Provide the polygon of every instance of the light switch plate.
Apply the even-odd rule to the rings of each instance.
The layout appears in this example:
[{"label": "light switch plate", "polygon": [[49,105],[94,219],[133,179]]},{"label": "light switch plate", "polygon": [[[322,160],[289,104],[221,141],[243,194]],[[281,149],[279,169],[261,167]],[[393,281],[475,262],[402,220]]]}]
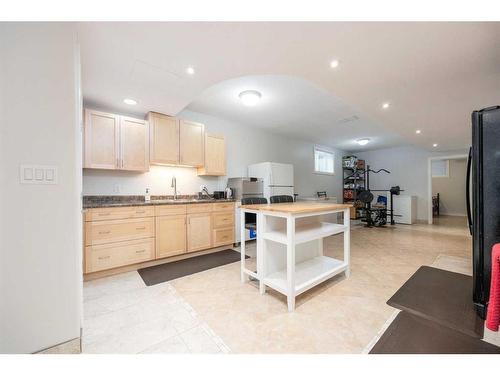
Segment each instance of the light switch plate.
[{"label": "light switch plate", "polygon": [[57,166],[41,165],[30,165],[24,164],[20,166],[20,184],[58,184],[58,170]]}]

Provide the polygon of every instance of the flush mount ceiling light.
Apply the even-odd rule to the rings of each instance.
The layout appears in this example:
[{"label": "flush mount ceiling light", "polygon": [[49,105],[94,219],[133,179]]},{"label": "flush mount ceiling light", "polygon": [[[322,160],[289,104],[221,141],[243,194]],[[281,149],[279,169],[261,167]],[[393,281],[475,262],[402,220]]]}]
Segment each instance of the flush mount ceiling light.
[{"label": "flush mount ceiling light", "polygon": [[123,100],[124,103],[130,105],[136,105],[137,103],[137,101],[133,99],[127,98]]},{"label": "flush mount ceiling light", "polygon": [[337,59],[333,60],[330,63],[330,67],[334,69],[338,67],[339,65],[339,60],[335,60]]},{"label": "flush mount ceiling light", "polygon": [[191,66],[190,66],[186,68],[186,73],[189,75],[194,75],[195,73],[195,69]]},{"label": "flush mount ceiling light", "polygon": [[421,134],[421,130],[416,130],[416,134]]},{"label": "flush mount ceiling light", "polygon": [[356,140],[356,141],[359,145],[363,146],[369,143],[370,142],[370,138],[364,138],[360,139]]},{"label": "flush mount ceiling light", "polygon": [[384,109],[388,109],[390,107],[390,103],[388,102],[386,102],[382,104],[382,108]]},{"label": "flush mount ceiling light", "polygon": [[255,90],[247,90],[240,93],[239,96],[240,99],[245,106],[254,106],[260,101],[261,97],[261,93]]},{"label": "flush mount ceiling light", "polygon": [[437,147],[438,145],[439,144],[435,143],[434,142],[433,147]]}]

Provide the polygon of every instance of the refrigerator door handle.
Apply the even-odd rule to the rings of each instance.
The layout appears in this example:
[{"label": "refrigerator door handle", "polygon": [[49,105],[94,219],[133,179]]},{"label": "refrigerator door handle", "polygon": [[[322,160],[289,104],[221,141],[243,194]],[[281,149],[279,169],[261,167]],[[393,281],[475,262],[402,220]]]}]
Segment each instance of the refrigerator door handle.
[{"label": "refrigerator door handle", "polygon": [[467,216],[469,229],[471,236],[473,233],[473,227],[471,211],[470,202],[470,176],[471,172],[472,156],[472,147],[470,147],[469,152],[467,164],[466,181],[466,202]]}]

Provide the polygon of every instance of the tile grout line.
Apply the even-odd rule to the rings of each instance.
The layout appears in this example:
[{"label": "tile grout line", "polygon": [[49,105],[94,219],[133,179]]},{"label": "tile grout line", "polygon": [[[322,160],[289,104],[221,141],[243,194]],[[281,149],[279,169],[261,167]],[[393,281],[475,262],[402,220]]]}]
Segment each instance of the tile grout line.
[{"label": "tile grout line", "polygon": [[[200,325],[206,332],[220,349],[222,353],[231,353],[230,349],[225,343],[220,336],[217,335],[211,328],[197,313],[194,309],[177,291],[174,286],[168,283],[169,288],[172,292],[174,296],[180,300],[190,314],[200,322]],[[183,331],[185,332],[189,330]]]}]

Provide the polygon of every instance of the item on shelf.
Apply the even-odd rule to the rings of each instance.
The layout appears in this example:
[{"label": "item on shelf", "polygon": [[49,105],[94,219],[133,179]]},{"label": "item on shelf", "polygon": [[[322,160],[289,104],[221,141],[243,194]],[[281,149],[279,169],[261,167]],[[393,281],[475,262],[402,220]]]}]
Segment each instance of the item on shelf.
[{"label": "item on shelf", "polygon": [[357,162],[357,157],[353,155],[349,156],[344,156],[342,160],[343,162],[343,168],[356,168]]},{"label": "item on shelf", "polygon": [[356,168],[359,169],[365,169],[365,160],[358,159],[357,161]]}]

